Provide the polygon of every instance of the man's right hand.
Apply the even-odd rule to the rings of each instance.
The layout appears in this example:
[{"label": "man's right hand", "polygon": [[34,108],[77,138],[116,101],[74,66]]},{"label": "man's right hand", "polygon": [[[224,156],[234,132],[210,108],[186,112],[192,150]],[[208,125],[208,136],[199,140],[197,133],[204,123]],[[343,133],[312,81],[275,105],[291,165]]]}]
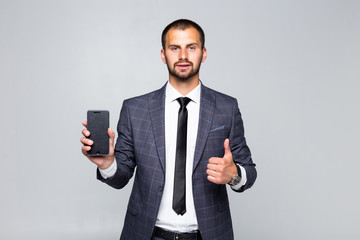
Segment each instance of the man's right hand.
[{"label": "man's right hand", "polygon": [[81,143],[85,146],[82,146],[82,152],[88,159],[94,163],[101,169],[106,169],[113,163],[114,159],[114,143],[115,133],[109,128],[108,127],[109,143],[109,154],[105,156],[89,156],[87,152],[91,149],[91,145],[93,145],[93,141],[89,139],[90,133],[87,129],[87,122],[86,120],[81,123],[86,127],[82,130],[82,134],[85,136],[80,139]]}]

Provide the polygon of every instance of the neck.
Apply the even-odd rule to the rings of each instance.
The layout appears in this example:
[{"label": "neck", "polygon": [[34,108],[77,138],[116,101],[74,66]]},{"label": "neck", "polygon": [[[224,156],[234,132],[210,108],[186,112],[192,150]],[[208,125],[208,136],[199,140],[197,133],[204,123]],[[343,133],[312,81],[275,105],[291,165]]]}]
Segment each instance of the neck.
[{"label": "neck", "polygon": [[198,75],[186,80],[186,81],[175,78],[172,76],[169,77],[169,82],[180,94],[184,96],[191,92],[194,89],[199,85],[199,77]]}]

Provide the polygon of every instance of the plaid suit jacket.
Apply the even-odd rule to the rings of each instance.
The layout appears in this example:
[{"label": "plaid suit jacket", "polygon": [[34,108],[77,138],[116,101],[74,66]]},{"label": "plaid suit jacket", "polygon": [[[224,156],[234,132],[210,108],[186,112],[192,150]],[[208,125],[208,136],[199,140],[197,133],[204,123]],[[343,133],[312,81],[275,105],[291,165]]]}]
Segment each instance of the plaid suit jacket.
[{"label": "plaid suit jacket", "polygon": [[[165,86],[160,89],[145,95],[125,100],[123,104],[117,128],[118,132],[118,137],[115,147],[115,155],[118,168],[114,176],[105,180],[97,173],[98,179],[117,189],[124,187],[133,175],[135,168],[137,169],[120,240],[149,240],[152,236],[159,207],[163,192],[165,180],[165,121],[164,117],[165,111]],[[244,137],[243,124],[236,99],[210,89],[202,85],[201,90],[199,125],[193,167],[193,194],[199,229],[204,240],[229,240],[234,239],[226,185],[218,185],[208,181],[206,171],[209,157],[222,157],[224,153],[223,143],[225,139],[229,138],[234,161],[245,168],[247,176],[247,182],[239,191],[241,192],[252,186],[255,181],[257,173]]]}]

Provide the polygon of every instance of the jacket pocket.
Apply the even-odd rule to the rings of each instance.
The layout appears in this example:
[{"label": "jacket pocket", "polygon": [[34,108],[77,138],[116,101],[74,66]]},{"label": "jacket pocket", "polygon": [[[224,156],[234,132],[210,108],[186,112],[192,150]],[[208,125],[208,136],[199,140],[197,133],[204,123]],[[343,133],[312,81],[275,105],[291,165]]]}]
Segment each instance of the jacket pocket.
[{"label": "jacket pocket", "polygon": [[225,125],[221,125],[221,126],[216,127],[210,130],[210,132],[221,130],[223,130],[225,127]]}]

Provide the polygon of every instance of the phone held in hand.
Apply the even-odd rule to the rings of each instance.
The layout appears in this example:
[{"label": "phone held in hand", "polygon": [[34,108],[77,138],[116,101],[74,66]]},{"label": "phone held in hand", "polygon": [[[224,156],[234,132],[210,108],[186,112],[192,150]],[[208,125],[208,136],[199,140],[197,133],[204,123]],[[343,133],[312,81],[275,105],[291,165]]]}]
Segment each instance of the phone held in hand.
[{"label": "phone held in hand", "polygon": [[93,145],[91,146],[91,150],[87,152],[90,156],[99,156],[108,155],[109,153],[109,137],[108,133],[109,123],[109,111],[105,110],[88,110],[87,113],[87,128],[90,133],[89,139],[93,140]]}]

